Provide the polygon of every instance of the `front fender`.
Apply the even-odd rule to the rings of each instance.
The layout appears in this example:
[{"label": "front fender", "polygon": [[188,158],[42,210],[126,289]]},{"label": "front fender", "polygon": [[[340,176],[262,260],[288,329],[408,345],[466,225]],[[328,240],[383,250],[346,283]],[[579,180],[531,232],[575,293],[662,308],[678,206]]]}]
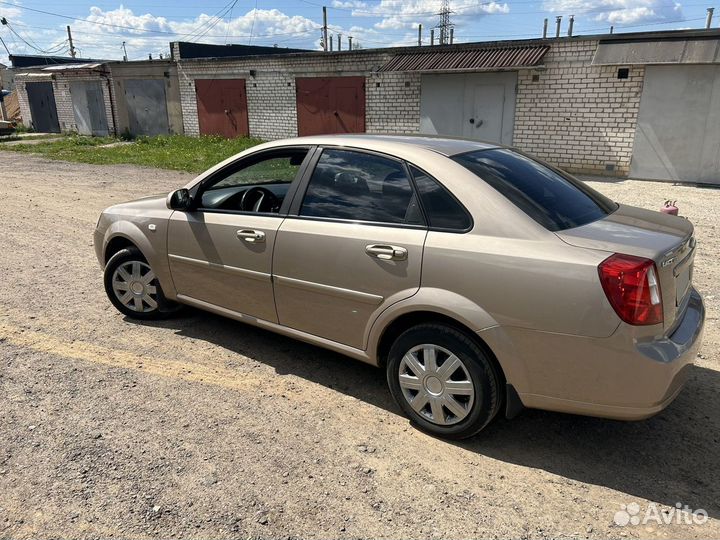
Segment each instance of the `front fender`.
[{"label": "front fender", "polygon": [[[104,261],[107,248],[113,239],[120,237],[132,242],[141,252],[154,272],[162,288],[165,297],[169,299],[176,299],[176,293],[167,258],[167,220],[152,218],[146,218],[133,222],[126,220],[120,220],[114,221],[109,225],[104,234],[102,255]],[[154,225],[156,230],[151,230],[150,225]]]}]

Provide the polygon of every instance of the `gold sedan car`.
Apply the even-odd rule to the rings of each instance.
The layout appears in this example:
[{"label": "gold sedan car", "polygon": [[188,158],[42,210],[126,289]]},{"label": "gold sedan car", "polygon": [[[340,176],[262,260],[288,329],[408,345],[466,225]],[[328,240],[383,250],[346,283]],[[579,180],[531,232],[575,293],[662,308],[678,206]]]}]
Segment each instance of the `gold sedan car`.
[{"label": "gold sedan car", "polygon": [[526,407],[620,419],[645,419],[666,407],[680,391],[700,342],[704,318],[703,301],[691,284],[695,245],[692,223],[682,218],[616,204],[574,178],[515,149],[466,140],[432,137],[359,135],[298,138],[260,145],[226,160],[173,193],[113,206],[102,212],[94,235],[109,300],[127,317],[146,319],[168,316],[186,304],[325,347],[385,369],[391,393],[415,426],[447,438],[464,438],[479,432],[503,409],[510,418]]}]

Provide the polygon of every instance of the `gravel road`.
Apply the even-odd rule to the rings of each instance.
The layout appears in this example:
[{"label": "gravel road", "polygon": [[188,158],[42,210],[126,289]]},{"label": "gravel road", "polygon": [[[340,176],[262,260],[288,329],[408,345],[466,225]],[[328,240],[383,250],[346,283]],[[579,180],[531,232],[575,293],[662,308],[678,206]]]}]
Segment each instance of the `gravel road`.
[{"label": "gravel road", "polygon": [[[720,311],[720,191],[647,182],[593,182],[594,186],[619,201],[656,209],[665,198],[673,198],[696,225],[699,248],[694,282],[707,298],[708,318],[704,343],[689,385],[670,408],[647,422],[625,423],[527,410],[514,421],[499,420],[479,436],[459,444],[438,440],[413,430],[390,399],[382,372],[332,353],[195,310],[176,320],[141,324],[122,318],[106,300],[90,237],[100,211],[107,205],[183,185],[190,175],[128,166],[96,166],[50,161],[34,156],[0,152],[0,242],[0,538],[304,537],[321,538],[547,537],[600,538],[613,537],[686,538],[720,537],[720,368],[718,315]],[[678,502],[706,510],[710,517],[704,524],[616,526],[612,520],[623,504],[639,503],[642,515],[651,502],[668,511]]]}]

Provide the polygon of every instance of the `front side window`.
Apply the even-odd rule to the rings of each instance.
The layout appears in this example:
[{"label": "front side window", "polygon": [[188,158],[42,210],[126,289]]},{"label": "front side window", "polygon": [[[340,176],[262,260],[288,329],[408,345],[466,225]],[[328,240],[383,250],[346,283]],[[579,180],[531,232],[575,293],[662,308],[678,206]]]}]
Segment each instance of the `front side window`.
[{"label": "front side window", "polygon": [[205,187],[201,197],[201,208],[206,209],[251,212],[278,213],[290,186],[294,180],[307,153],[307,149],[288,149],[250,158],[242,162],[236,167],[231,167],[214,179]]},{"label": "front side window", "polygon": [[497,148],[497,149],[480,150],[453,156],[454,160],[471,171],[494,188],[541,225],[551,231],[557,231],[577,227],[603,218],[617,209],[617,204],[571,176],[555,170],[515,150]]},{"label": "front side window", "polygon": [[325,218],[418,225],[423,224],[422,215],[409,178],[403,164],[397,161],[372,154],[338,149],[324,149],[310,180],[300,211],[300,215]]}]

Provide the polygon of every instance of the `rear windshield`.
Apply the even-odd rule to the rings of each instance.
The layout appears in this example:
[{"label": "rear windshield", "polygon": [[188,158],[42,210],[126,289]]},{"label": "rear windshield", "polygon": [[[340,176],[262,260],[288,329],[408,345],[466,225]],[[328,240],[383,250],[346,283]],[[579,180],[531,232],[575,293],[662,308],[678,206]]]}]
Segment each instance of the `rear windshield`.
[{"label": "rear windshield", "polygon": [[468,169],[501,193],[532,218],[550,231],[557,231],[577,227],[603,218],[617,209],[617,204],[573,177],[545,165],[515,150],[505,149],[491,149],[470,152],[454,156],[454,160]]}]

